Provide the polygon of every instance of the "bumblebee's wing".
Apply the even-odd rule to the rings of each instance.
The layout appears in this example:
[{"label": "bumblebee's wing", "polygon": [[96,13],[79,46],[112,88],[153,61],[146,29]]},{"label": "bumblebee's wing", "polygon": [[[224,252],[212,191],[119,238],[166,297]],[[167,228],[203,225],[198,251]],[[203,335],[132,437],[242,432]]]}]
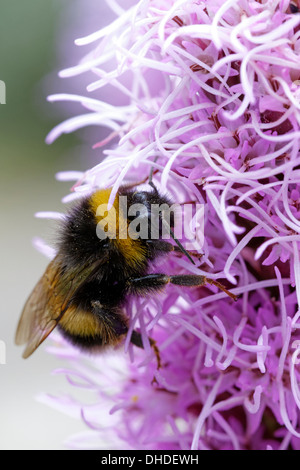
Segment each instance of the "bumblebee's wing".
[{"label": "bumblebee's wing", "polygon": [[76,271],[62,274],[61,269],[61,263],[58,254],[57,257],[50,263],[43,276],[34,289],[26,303],[24,308],[17,328],[15,340],[16,344],[21,345],[27,343],[23,356],[25,358],[29,357],[48,336],[57,325],[69,308],[69,301],[77,290],[91,277],[98,271],[100,266],[107,261],[107,257],[104,257],[96,263],[92,265],[84,265]]},{"label": "bumblebee's wing", "polygon": [[55,303],[55,299],[57,295],[56,289],[59,276],[59,271],[60,267],[55,258],[49,265],[44,274],[32,292],[25,305],[17,328],[15,341],[18,346],[27,343],[23,356],[25,358],[31,355],[53,330],[56,327],[61,316],[61,303]]}]

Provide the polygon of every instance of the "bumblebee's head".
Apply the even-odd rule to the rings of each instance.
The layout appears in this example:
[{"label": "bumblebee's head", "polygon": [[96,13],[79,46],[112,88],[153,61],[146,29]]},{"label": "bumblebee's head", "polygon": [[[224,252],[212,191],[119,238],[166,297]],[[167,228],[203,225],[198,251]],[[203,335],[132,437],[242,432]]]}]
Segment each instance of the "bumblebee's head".
[{"label": "bumblebee's head", "polygon": [[102,189],[83,199],[73,208],[67,216],[61,235],[60,247],[67,256],[71,263],[92,262],[105,254],[105,252],[118,253],[127,264],[132,267],[144,265],[147,261],[147,241],[159,239],[167,231],[174,226],[174,214],[170,202],[166,197],[162,197],[154,187],[149,191],[135,191],[122,188],[117,194],[112,205],[109,204],[111,189]]},{"label": "bumblebee's head", "polygon": [[150,191],[136,191],[126,194],[127,198],[127,217],[129,224],[128,231],[131,237],[135,237],[147,240],[152,240],[159,239],[165,234],[170,236],[170,229],[174,228],[175,209],[175,205],[172,205],[168,198],[159,194],[159,193],[154,186]]},{"label": "bumblebee's head", "polygon": [[[97,222],[97,235],[101,240],[108,239],[114,241],[118,244],[122,243],[122,247],[128,248],[132,245],[132,241],[153,239],[161,237],[164,225],[169,228],[174,226],[174,215],[170,201],[166,197],[162,197],[154,187],[149,191],[128,190],[127,188],[121,188],[116,196],[112,206],[108,206],[111,190],[100,190],[94,193],[89,199],[91,208]],[[135,244],[136,248],[139,245]]]}]

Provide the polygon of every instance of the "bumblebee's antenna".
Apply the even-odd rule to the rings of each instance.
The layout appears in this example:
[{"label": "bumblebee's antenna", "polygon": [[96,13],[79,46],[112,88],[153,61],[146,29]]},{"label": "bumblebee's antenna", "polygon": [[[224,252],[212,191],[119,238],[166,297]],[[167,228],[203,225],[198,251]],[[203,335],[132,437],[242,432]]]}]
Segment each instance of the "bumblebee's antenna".
[{"label": "bumblebee's antenna", "polygon": [[219,282],[217,280],[206,278],[207,283],[214,285],[231,297],[233,300],[237,301],[238,297],[227,289]]},{"label": "bumblebee's antenna", "polygon": [[[186,255],[189,260],[195,265],[195,263],[189,254],[185,249],[181,243],[176,238],[174,233],[169,225],[161,216],[161,220],[163,224],[169,231],[171,236],[181,252]],[[148,183],[154,190],[154,191],[158,193],[158,191],[153,181],[154,168],[152,165],[149,176]],[[158,156],[156,156],[154,160],[154,162],[156,162],[158,158]]]},{"label": "bumblebee's antenna", "polygon": [[[158,192],[156,187],[153,182],[154,167],[152,165],[149,176],[148,183],[156,192]],[[157,161],[158,157],[159,156],[156,156],[153,162],[154,164]]]},{"label": "bumblebee's antenna", "polygon": [[162,218],[162,220],[161,218],[163,224],[169,231],[171,236],[177,245],[180,251],[187,256],[187,257],[195,266],[195,263],[188,252],[187,251],[183,246],[178,239],[176,239],[175,235],[168,223]]}]

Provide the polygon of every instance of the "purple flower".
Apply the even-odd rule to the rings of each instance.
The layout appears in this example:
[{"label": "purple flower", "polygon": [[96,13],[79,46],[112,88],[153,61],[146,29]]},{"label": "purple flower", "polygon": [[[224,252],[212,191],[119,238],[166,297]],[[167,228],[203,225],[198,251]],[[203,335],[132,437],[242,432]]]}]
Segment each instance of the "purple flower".
[{"label": "purple flower", "polygon": [[236,303],[213,287],[186,289],[170,285],[161,295],[148,299],[130,299],[127,309],[132,328],[139,327],[146,345],[149,334],[156,339],[164,366],[158,371],[151,346],[140,352],[126,341],[124,354],[89,358],[79,353],[58,337],[51,351],[71,364],[62,371],[73,385],[89,390],[94,398],[92,406],[70,399],[47,397],[41,399],[84,419],[89,429],[86,434],[70,439],[69,445],[77,447],[125,447],[139,449],[300,449],[299,328],[300,269],[299,258],[300,234],[300,82],[299,63],[300,41],[300,14],[294,14],[289,1],[199,0],[143,0],[126,11],[114,1],[110,3],[117,18],[102,29],[75,41],[79,47],[94,43],[94,49],[77,65],[60,73],[63,78],[88,74],[92,81],[81,96],[64,94],[50,96],[49,101],[75,101],[82,105],[84,112],[58,125],[47,137],[49,144],[60,135],[90,125],[98,125],[108,130],[101,142],[91,142],[99,156],[99,164],[83,173],[71,172],[60,174],[59,178],[74,180],[73,190],[66,201],[80,197],[96,188],[113,186],[112,199],[123,181],[141,181],[154,167],[156,184],[178,203],[193,202],[205,205],[204,256],[196,267],[184,258],[172,257],[163,260],[165,272],[207,274],[214,279],[223,279],[240,298]]}]

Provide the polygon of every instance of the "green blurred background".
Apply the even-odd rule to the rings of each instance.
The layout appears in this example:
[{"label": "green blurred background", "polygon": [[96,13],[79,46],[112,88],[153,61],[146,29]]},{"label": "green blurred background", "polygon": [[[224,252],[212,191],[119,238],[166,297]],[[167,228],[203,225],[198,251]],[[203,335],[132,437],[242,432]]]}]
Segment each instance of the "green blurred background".
[{"label": "green blurred background", "polygon": [[55,92],[55,85],[47,91],[47,76],[51,74],[56,77],[55,71],[59,71],[58,48],[61,21],[69,1],[41,0],[37,2],[33,0],[12,0],[6,1],[0,0],[0,78],[6,83],[7,105],[1,107],[0,117],[1,135],[1,161],[4,174],[12,178],[21,177],[26,185],[26,177],[34,179],[45,173],[52,174],[61,168],[61,155],[75,143],[75,136],[67,136],[50,146],[45,145],[44,140],[46,135],[53,126],[59,122],[59,114],[53,110],[53,105],[46,103],[46,97],[51,91]]},{"label": "green blurred background", "polygon": [[[0,340],[6,343],[6,365],[0,365],[0,449],[62,449],[64,438],[84,428],[80,423],[35,401],[35,395],[41,392],[55,393],[64,389],[64,378],[50,376],[53,368],[61,365],[42,349],[25,362],[21,357],[23,350],[14,346],[14,335],[17,322],[26,298],[47,265],[47,260],[32,247],[32,238],[37,235],[49,239],[49,233],[53,233],[53,227],[49,221],[34,219],[34,212],[42,210],[64,210],[60,199],[69,192],[70,183],[56,182],[55,173],[60,170],[79,169],[83,167],[78,150],[80,143],[77,136],[71,135],[65,136],[49,146],[45,144],[46,134],[63,118],[56,106],[45,101],[47,94],[58,92],[56,85],[60,80],[57,76],[62,56],[59,52],[59,42],[72,0],[5,0],[0,0],[0,79],[6,83],[6,104],[0,104],[1,218]],[[73,47],[72,34],[66,34],[67,47]]]}]

